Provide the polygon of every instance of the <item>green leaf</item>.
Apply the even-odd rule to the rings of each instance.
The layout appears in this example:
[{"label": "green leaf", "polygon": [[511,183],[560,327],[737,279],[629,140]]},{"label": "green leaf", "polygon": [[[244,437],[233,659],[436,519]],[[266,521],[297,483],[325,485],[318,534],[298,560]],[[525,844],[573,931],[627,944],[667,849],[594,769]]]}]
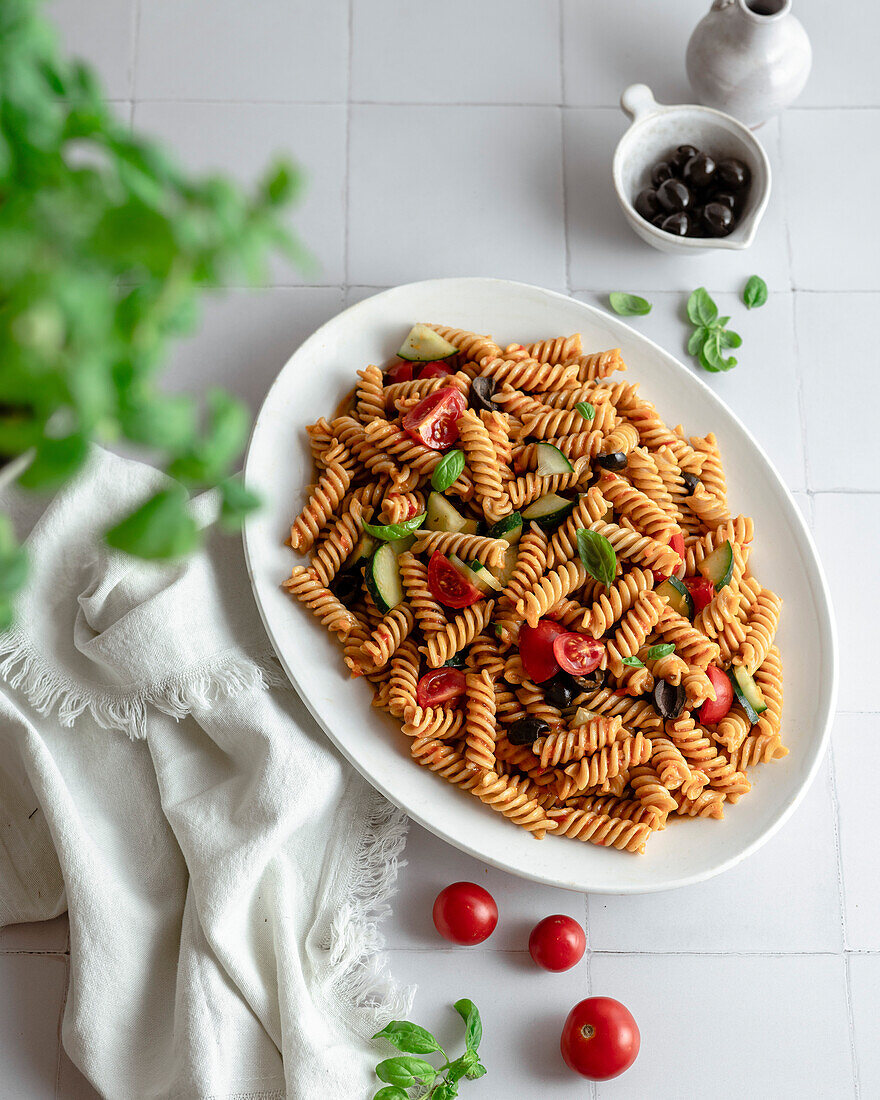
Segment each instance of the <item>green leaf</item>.
[{"label": "green leaf", "polygon": [[221,500],[221,510],[219,518],[219,524],[222,529],[231,533],[240,529],[243,521],[246,516],[260,507],[262,502],[259,496],[244,486],[240,477],[237,476],[226,480],[220,484]]},{"label": "green leaf", "polygon": [[38,443],[34,459],[28,468],[18,478],[19,484],[25,488],[47,491],[56,489],[71,477],[84,463],[88,452],[88,440],[82,433],[75,433],[61,438],[44,438]]},{"label": "green leaf", "polygon": [[442,1050],[433,1035],[425,1029],[408,1021],[391,1021],[371,1038],[375,1040],[380,1038],[386,1040],[398,1049],[407,1053],[418,1054],[426,1054]]},{"label": "green leaf", "polygon": [[232,464],[240,455],[247,434],[249,415],[247,408],[240,401],[221,391],[214,390],[208,395],[209,425],[202,438],[171,462],[168,469],[170,475],[191,486],[215,483],[224,477]]},{"label": "green leaf", "polygon": [[705,288],[701,287],[693,291],[688,300],[687,307],[687,313],[689,318],[694,325],[710,326],[718,315],[717,306]]},{"label": "green leaf", "polygon": [[466,1028],[465,1039],[467,1050],[477,1052],[482,1036],[482,1025],[479,1011],[470,999],[464,998],[455,1002],[454,1007],[465,1022]]},{"label": "green leaf", "polygon": [[663,643],[651,646],[647,652],[648,659],[652,660],[656,660],[674,653],[675,647],[674,643]]},{"label": "green leaf", "polygon": [[756,275],[752,275],[748,280],[743,291],[742,297],[745,305],[749,309],[757,308],[765,304],[768,298],[768,290],[767,285],[763,279]]},{"label": "green leaf", "polygon": [[429,1083],[434,1080],[438,1072],[434,1066],[424,1060],[409,1056],[402,1056],[384,1060],[378,1064],[375,1071],[377,1076],[382,1080],[402,1088],[409,1088],[421,1082]]},{"label": "green leaf", "polygon": [[618,314],[624,316],[645,315],[651,311],[652,306],[645,298],[627,293],[619,292],[610,292],[609,297],[609,302],[613,310]]},{"label": "green leaf", "polygon": [[719,367],[715,366],[707,359],[703,348],[701,346],[698,356],[698,362],[707,372],[717,373],[720,369]]},{"label": "green leaf", "polygon": [[429,1100],[454,1100],[459,1095],[457,1085],[447,1079],[436,1086],[429,1095]]},{"label": "green leaf", "polygon": [[454,483],[464,470],[465,464],[465,456],[462,450],[454,449],[446,454],[436,466],[431,477],[431,485],[434,490],[442,493]]},{"label": "green leaf", "polygon": [[373,1100],[408,1100],[408,1096],[407,1092],[397,1086],[389,1085],[378,1090],[373,1096]]},{"label": "green leaf", "polygon": [[182,486],[177,485],[157,493],[126,518],[106,532],[105,539],[108,545],[134,556],[150,560],[174,559],[190,553],[200,543],[200,532],[188,509],[188,495]]},{"label": "green leaf", "polygon": [[622,659],[622,664],[629,667],[640,668],[645,667],[644,663],[637,656],[629,656]]},{"label": "green leaf", "polygon": [[576,403],[575,408],[582,416],[587,421],[592,421],[595,417],[595,408],[591,403],[584,401]]},{"label": "green leaf", "polygon": [[421,527],[426,517],[426,512],[420,515],[399,523],[383,525],[374,525],[367,522],[362,523],[364,531],[373,537],[385,541],[392,541],[402,538]]},{"label": "green leaf", "polygon": [[689,354],[696,356],[705,341],[709,331],[706,327],[702,325],[694,329],[689,339],[687,347]]},{"label": "green leaf", "polygon": [[[706,340],[700,354],[700,362],[707,369],[713,372],[730,370],[738,361],[733,357],[724,358],[721,350],[724,345],[722,339],[724,333],[720,330],[712,330]],[[734,338],[738,335],[734,333]]]},{"label": "green leaf", "polygon": [[723,348],[736,348],[740,347],[742,343],[742,339],[740,335],[734,331],[726,329],[719,333],[719,345]]},{"label": "green leaf", "polygon": [[593,578],[607,586],[613,583],[616,573],[617,564],[615,551],[609,540],[601,533],[582,528],[578,528],[576,534],[577,545],[580,558],[585,568]]},{"label": "green leaf", "polygon": [[488,1072],[485,1066],[481,1062],[477,1061],[472,1067],[468,1069],[466,1075],[469,1080],[476,1080],[483,1076]]},{"label": "green leaf", "polygon": [[279,206],[287,203],[296,198],[301,190],[302,176],[290,163],[283,161],[271,168],[267,174],[259,189],[271,206]]},{"label": "green leaf", "polygon": [[190,397],[156,395],[120,413],[120,425],[124,436],[130,441],[159,449],[176,451],[182,449],[191,443],[195,434],[196,420],[194,403]]}]

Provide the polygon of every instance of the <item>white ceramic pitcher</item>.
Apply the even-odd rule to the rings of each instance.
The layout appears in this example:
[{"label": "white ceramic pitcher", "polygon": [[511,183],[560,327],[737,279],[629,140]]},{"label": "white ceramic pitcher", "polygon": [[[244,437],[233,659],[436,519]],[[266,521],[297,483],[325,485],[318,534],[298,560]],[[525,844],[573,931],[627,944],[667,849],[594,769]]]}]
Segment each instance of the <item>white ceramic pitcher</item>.
[{"label": "white ceramic pitcher", "polygon": [[790,104],[802,91],[810,71],[812,56],[810,41],[802,25],[791,12],[791,0],[714,0],[710,11],[695,28],[688,45],[686,59],[687,73],[692,87],[700,102],[733,115],[751,127],[758,126]]}]

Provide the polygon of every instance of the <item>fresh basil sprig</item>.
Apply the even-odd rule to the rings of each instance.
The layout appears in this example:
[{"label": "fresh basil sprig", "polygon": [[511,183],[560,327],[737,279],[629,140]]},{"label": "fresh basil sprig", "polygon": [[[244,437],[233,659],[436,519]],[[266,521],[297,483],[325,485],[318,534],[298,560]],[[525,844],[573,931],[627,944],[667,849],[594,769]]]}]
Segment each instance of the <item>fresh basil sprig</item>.
[{"label": "fresh basil sprig", "polygon": [[624,292],[611,292],[608,297],[612,309],[618,314],[624,316],[647,315],[651,310],[652,306],[645,298]]},{"label": "fresh basil sprig", "polygon": [[595,408],[591,403],[584,401],[576,403],[575,408],[582,416],[586,421],[592,421],[595,417]]},{"label": "fresh basil sprig", "polygon": [[718,317],[718,307],[705,288],[699,287],[690,295],[687,305],[687,314],[694,328],[687,345],[689,353],[696,357],[701,367],[710,372],[728,371],[738,363],[734,356],[724,358],[723,350],[740,347],[742,340],[739,334],[725,327],[730,320],[730,316]]},{"label": "fresh basil sprig", "polygon": [[[418,1088],[426,1100],[454,1100],[458,1095],[458,1086],[461,1079],[476,1080],[487,1072],[479,1059],[478,1050],[482,1035],[482,1025],[479,1012],[473,1002],[466,998],[458,1001],[453,1006],[465,1022],[465,1052],[458,1058],[451,1060],[432,1034],[425,1029],[408,1021],[392,1021],[374,1035],[373,1039],[384,1039],[401,1051],[404,1055],[385,1059],[378,1064],[375,1071],[379,1079],[389,1083],[374,1094],[373,1100],[409,1100],[409,1089]],[[442,1066],[436,1067],[418,1055],[429,1055],[437,1052],[446,1060]]]},{"label": "fresh basil sprig", "polygon": [[465,457],[463,451],[456,449],[447,453],[434,469],[431,478],[431,487],[438,492],[443,492],[451,486],[463,472],[465,464]]},{"label": "fresh basil sprig", "polygon": [[583,528],[578,528],[576,534],[577,547],[581,561],[588,572],[594,579],[607,586],[613,583],[616,573],[617,560],[615,552],[610,542],[605,536],[598,532]]},{"label": "fresh basil sprig", "polygon": [[765,304],[768,298],[768,290],[766,282],[760,277],[756,275],[752,275],[748,280],[743,291],[742,298],[744,303],[748,309],[757,308]]},{"label": "fresh basil sprig", "polygon": [[645,667],[644,662],[635,656],[631,656],[622,658],[622,664],[623,664],[629,667],[640,668]]},{"label": "fresh basil sprig", "polygon": [[658,660],[673,653],[676,646],[672,643],[662,643],[650,647],[647,652],[647,658],[651,660]]},{"label": "fresh basil sprig", "polygon": [[362,523],[366,533],[375,538],[385,541],[392,541],[402,538],[421,527],[426,517],[426,512],[402,522],[384,525],[374,525],[367,522]]}]

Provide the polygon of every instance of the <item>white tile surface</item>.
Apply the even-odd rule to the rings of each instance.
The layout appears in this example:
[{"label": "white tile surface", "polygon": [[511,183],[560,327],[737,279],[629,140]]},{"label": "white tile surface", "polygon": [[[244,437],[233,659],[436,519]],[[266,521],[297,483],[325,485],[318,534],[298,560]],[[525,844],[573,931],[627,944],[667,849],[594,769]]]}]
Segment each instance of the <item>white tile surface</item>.
[{"label": "white tile surface", "polygon": [[849,959],[853,1018],[858,1076],[861,1096],[866,1098],[880,1096],[880,1045],[877,1041],[877,1020],[880,1015],[880,956],[874,955],[867,956],[853,955]]},{"label": "white tile surface", "polygon": [[323,102],[344,100],[347,86],[348,32],[348,0],[322,0],[318,4],[305,0],[260,0],[246,5],[237,0],[147,0],[141,3],[135,90],[140,98]]},{"label": "white tile surface", "polygon": [[46,8],[46,13],[58,28],[62,45],[67,52],[90,63],[97,69],[107,96],[114,99],[123,99],[131,96],[135,46],[136,0],[54,0]]},{"label": "white tile surface", "polygon": [[773,290],[790,288],[788,252],[784,218],[786,189],[779,166],[777,122],[768,123],[760,133],[774,170],[773,193],[753,247],[744,251],[714,251],[688,256],[670,255],[646,247],[626,223],[614,191],[611,176],[612,154],[628,122],[621,110],[605,109],[569,109],[564,112],[566,201],[571,287],[606,293],[637,281],[647,290],[692,290],[701,284],[714,291],[740,286],[752,273],[759,273]]},{"label": "white tile surface", "polygon": [[845,16],[841,7],[823,0],[798,0],[793,10],[810,36],[813,53],[812,69],[806,86],[797,102],[798,107],[855,106],[880,105],[880,73],[876,61],[876,37],[871,26],[865,25],[861,27]]},{"label": "white tile surface", "polygon": [[786,197],[791,246],[793,283],[798,289],[825,290],[880,290],[880,260],[876,246],[876,235],[865,221],[865,201],[869,201],[880,173],[880,144],[871,138],[880,128],[880,110],[829,110],[790,111],[781,118],[781,145],[787,178],[791,183]]},{"label": "white tile surface", "polygon": [[[607,290],[622,290],[646,296],[653,306],[650,315],[623,319],[674,354],[731,407],[766,450],[789,487],[797,490],[806,486],[798,386],[798,355],[795,339],[792,294],[774,292],[763,307],[749,311],[743,304],[739,292],[713,294],[721,316],[730,315],[729,327],[743,336],[743,346],[732,353],[739,362],[730,372],[711,373],[704,371],[687,352],[687,341],[693,329],[686,317],[687,292],[668,293],[652,291],[638,282],[610,285]],[[574,297],[609,310],[607,295],[579,291]],[[687,425],[701,434],[711,428],[707,425]],[[754,400],[759,391],[762,398]]]},{"label": "white tile surface", "polygon": [[[780,951],[841,951],[843,944],[833,810],[827,762],[797,812],[780,833],[747,861],[721,877],[682,890],[632,897],[590,895],[588,909],[591,947],[595,950],[620,951]],[[751,770],[752,781],[773,783],[772,768],[786,766],[783,761]],[[704,821],[687,825],[723,828],[723,822]],[[727,808],[726,815],[736,814],[738,806]]]},{"label": "white tile surface", "polygon": [[68,951],[68,922],[66,913],[59,917],[51,920],[18,925],[10,925],[0,929],[0,953],[11,952],[61,953]]},{"label": "white tile surface", "polygon": [[805,1098],[845,1098],[853,1095],[853,1075],[848,1031],[843,959],[830,956],[765,957],[682,955],[595,955],[591,964],[592,995],[614,997],[628,1006],[641,1030],[641,1049],[637,1061],[625,1075],[597,1087],[598,1100],[636,1100],[701,1095],[733,1100],[801,1100]]},{"label": "white tile surface", "polygon": [[353,6],[352,39],[352,98],[357,101],[491,103],[559,103],[561,98],[559,7],[544,0],[507,0],[502,20],[495,5],[462,0],[448,0],[440,5],[428,0],[372,0]]},{"label": "white tile surface", "polygon": [[[352,109],[349,198],[350,282],[374,285],[453,275],[496,275],[555,287],[565,285],[560,109],[552,107],[391,107],[357,106]],[[413,148],[446,152],[440,156],[409,157]],[[379,216],[393,206],[394,218]]]},{"label": "white tile surface", "polygon": [[0,989],[4,990],[0,1002],[0,1095],[6,1100],[51,1100],[55,1095],[55,1078],[59,1047],[60,1018],[66,984],[66,960],[61,955],[0,955]]},{"label": "white tile surface", "polygon": [[867,715],[840,715],[837,720],[832,737],[839,816],[841,856],[845,906],[847,947],[856,950],[880,950],[880,851],[875,843],[865,843],[865,838],[872,835],[876,804],[870,769],[865,766],[866,746],[871,744],[877,733],[877,717]]},{"label": "white tile surface", "polygon": [[[880,605],[880,582],[875,563],[875,549],[880,541],[880,495],[817,494],[813,499],[813,531],[829,584],[837,622],[840,645],[840,688],[838,704],[841,711],[876,711],[876,657],[869,640],[869,623],[865,612]],[[851,537],[854,530],[858,532],[857,537]]]},{"label": "white tile surface", "polygon": [[286,214],[286,222],[317,260],[318,269],[307,274],[298,270],[287,259],[277,258],[271,264],[271,281],[281,285],[342,283],[344,258],[344,206],[345,108],[338,105],[316,105],[167,102],[137,102],[133,119],[138,129],[171,142],[186,165],[203,172],[223,170],[249,186],[256,183],[274,157],[285,156],[303,167],[306,175],[305,197]]}]

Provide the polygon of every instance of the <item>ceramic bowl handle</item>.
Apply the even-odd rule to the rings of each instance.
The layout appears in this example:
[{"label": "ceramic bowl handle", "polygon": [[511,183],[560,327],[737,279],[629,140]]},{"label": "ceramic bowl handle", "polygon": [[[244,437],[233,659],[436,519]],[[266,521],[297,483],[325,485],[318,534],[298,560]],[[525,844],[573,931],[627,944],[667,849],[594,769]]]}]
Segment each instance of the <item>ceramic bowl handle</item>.
[{"label": "ceramic bowl handle", "polygon": [[656,111],[660,106],[654,98],[650,88],[644,84],[633,84],[626,88],[621,95],[620,104],[624,112],[634,121],[639,121]]}]

